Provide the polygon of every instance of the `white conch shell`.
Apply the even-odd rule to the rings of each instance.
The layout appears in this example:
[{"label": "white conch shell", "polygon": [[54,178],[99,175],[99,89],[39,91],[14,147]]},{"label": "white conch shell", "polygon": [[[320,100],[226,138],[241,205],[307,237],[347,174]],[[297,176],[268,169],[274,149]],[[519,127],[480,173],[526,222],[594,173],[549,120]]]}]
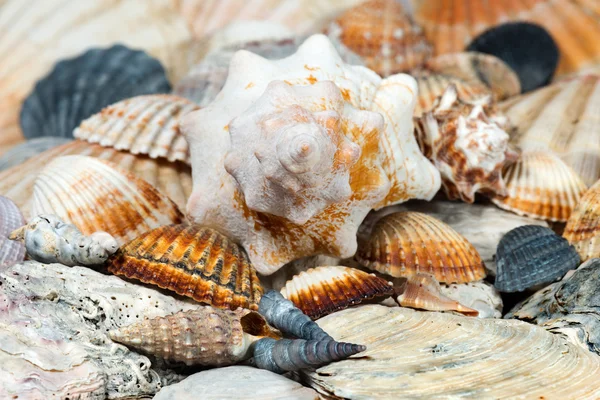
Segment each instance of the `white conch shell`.
[{"label": "white conch shell", "polygon": [[[402,73],[383,80],[368,68],[345,65],[325,35],[314,35],[305,41],[294,55],[280,60],[270,61],[246,51],[240,51],[233,57],[227,82],[215,101],[203,109],[188,114],[181,120],[181,129],[189,143],[193,165],[194,191],[188,202],[187,211],[193,221],[221,230],[244,246],[257,270],[263,274],[271,274],[290,260],[314,254],[327,254],[349,258],[356,250],[356,229],[370,209],[398,203],[414,198],[430,199],[440,187],[440,175],[420,152],[413,134],[412,112],[415,104],[416,84],[413,78]],[[259,101],[267,101],[273,88],[267,86],[270,82],[279,80],[290,86],[308,86],[300,91],[293,89],[301,98],[296,103],[312,113],[334,111],[340,116],[340,127],[346,139],[361,147],[360,158],[349,169],[351,194],[348,200],[305,206],[306,210],[294,216],[284,211],[286,206],[273,204],[288,195],[275,191],[253,194],[259,187],[248,189],[249,182],[238,185],[251,166],[243,163],[236,165],[237,156],[232,155],[225,161],[228,151],[238,152],[240,146],[254,147],[267,140],[254,136],[243,140],[235,120]],[[271,147],[269,153],[259,155],[262,159],[277,160],[280,165],[271,175],[282,183],[289,176]],[[354,150],[337,142],[337,151],[346,147],[344,159],[352,161]],[[364,111],[378,112],[384,117],[383,132],[375,114]],[[254,118],[258,121],[263,110],[255,110]],[[251,209],[250,204],[258,209],[278,213],[270,214]],[[301,221],[315,212],[304,224],[298,225],[294,221]],[[323,81],[332,81],[324,86],[316,84]],[[321,166],[319,160],[315,164],[316,172]],[[279,108],[280,104],[274,103],[268,107]],[[224,164],[237,178],[231,177]],[[324,164],[332,162],[325,155]],[[270,126],[265,132],[273,133]]]}]

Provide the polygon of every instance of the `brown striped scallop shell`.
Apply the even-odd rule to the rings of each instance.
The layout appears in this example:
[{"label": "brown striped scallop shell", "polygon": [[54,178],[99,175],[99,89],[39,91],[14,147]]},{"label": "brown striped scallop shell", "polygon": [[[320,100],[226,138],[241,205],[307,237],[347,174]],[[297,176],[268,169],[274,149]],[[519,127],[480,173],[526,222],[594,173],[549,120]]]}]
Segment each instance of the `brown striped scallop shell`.
[{"label": "brown striped scallop shell", "polygon": [[356,259],[363,265],[376,271],[396,277],[408,277],[421,273],[433,275],[439,282],[452,283],[462,283],[480,280],[485,277],[484,265],[476,249],[462,236],[446,224],[428,215],[416,212],[398,212],[386,216],[377,221],[368,239],[359,241]]},{"label": "brown striped scallop shell", "polygon": [[300,273],[287,282],[280,294],[291,301],[308,316],[313,319],[317,319],[321,317],[362,302],[377,299],[382,299],[390,296],[393,292],[393,286],[383,279],[354,268],[339,266],[320,266]]},{"label": "brown striped scallop shell", "polygon": [[579,254],[582,262],[592,258],[596,258],[600,257],[600,179],[585,192],[570,216],[567,222],[563,235],[575,248]]},{"label": "brown striped scallop shell", "polygon": [[239,307],[257,309],[263,290],[256,273],[243,248],[222,234],[212,229],[193,225],[180,224],[160,227],[147,232],[121,247],[118,251],[108,262],[108,269],[111,273],[158,286],[218,308],[229,308],[233,310]]}]

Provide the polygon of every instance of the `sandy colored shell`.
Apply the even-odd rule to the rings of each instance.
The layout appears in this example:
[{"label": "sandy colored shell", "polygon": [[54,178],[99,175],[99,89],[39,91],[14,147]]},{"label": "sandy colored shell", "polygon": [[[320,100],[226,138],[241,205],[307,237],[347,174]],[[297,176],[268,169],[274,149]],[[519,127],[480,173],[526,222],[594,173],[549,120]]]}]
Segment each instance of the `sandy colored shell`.
[{"label": "sandy colored shell", "polygon": [[118,275],[156,285],[215,307],[234,309],[238,307],[257,309],[263,291],[254,268],[250,263],[243,248],[215,230],[194,225],[171,225],[154,229],[136,238],[122,247],[109,261],[109,272]]},{"label": "sandy colored shell", "polygon": [[600,180],[584,193],[580,200],[568,219],[563,235],[575,248],[581,257],[582,262],[592,258],[600,258]]},{"label": "sandy colored shell", "polygon": [[34,184],[40,172],[57,157],[65,155],[80,155],[93,157],[111,162],[143,179],[173,200],[181,210],[185,209],[186,202],[192,190],[191,168],[181,162],[173,163],[159,159],[152,159],[146,156],[132,154],[118,151],[112,148],[105,148],[97,144],[91,144],[80,140],[76,140],[70,143],[50,149],[33,157],[21,164],[0,172],[0,193],[14,201],[21,210],[26,220],[30,220]]},{"label": "sandy colored shell", "polygon": [[380,219],[375,225],[369,238],[361,241],[355,258],[363,265],[382,273],[397,277],[409,277],[419,273],[432,274],[439,282],[452,283],[456,282],[461,283],[479,280],[485,278],[485,271],[483,263],[476,249],[463,237],[446,224],[428,215],[416,212],[400,212],[388,215]]},{"label": "sandy colored shell", "polygon": [[34,185],[31,215],[48,214],[55,214],[65,222],[74,224],[84,235],[89,235],[97,231],[106,231],[121,245],[149,230],[163,225],[182,222],[184,217],[176,205],[167,197],[147,182],[120,168],[115,163],[84,156],[63,156],[55,159],[40,173]]},{"label": "sandy colored shell", "polygon": [[523,152],[519,161],[506,167],[503,173],[503,178],[506,183],[507,197],[496,197],[491,200],[499,207],[525,216],[552,221],[566,222],[585,190],[586,186],[576,172],[555,155],[544,151]]},{"label": "sandy colored shell", "polygon": [[97,143],[105,147],[113,147],[118,150],[125,150],[133,154],[145,154],[153,158],[163,157],[171,161],[183,161],[190,165],[188,144],[180,133],[178,123],[180,117],[189,112],[200,108],[193,103],[181,97],[170,95],[145,95],[127,99],[106,107],[100,112],[83,121],[74,132],[74,137],[93,143]]},{"label": "sandy colored shell", "polygon": [[420,27],[414,23],[397,0],[368,0],[348,10],[335,19],[329,26],[327,30],[329,36],[333,42],[338,42],[364,59],[367,67],[384,77],[395,73],[408,71],[423,64],[432,52],[431,46],[426,39]]},{"label": "sandy colored shell", "polygon": [[390,308],[378,305],[370,305],[341,311],[321,319],[318,323],[337,340],[362,343],[368,347],[364,357],[338,362],[314,371],[303,371],[302,374],[308,384],[325,396],[350,399],[366,398],[373,399],[407,398],[416,399],[451,398],[498,399],[502,398],[553,399],[594,399],[600,397],[600,384],[597,379],[600,368],[600,358],[536,326],[524,322],[473,318],[433,312],[419,312],[403,308]]},{"label": "sandy colored shell", "polygon": [[321,266],[316,268],[312,268],[295,276],[287,282],[281,293],[284,297],[290,300],[307,315],[313,319],[316,319],[364,301],[371,301],[388,297],[393,293],[393,286],[389,283],[373,274],[369,274],[357,269],[340,266]]},{"label": "sandy colored shell", "polygon": [[11,265],[15,263],[23,261],[25,257],[25,247],[22,242],[9,240],[9,235],[15,230],[26,224],[23,216],[17,206],[10,199],[0,195],[0,268],[6,264]]}]

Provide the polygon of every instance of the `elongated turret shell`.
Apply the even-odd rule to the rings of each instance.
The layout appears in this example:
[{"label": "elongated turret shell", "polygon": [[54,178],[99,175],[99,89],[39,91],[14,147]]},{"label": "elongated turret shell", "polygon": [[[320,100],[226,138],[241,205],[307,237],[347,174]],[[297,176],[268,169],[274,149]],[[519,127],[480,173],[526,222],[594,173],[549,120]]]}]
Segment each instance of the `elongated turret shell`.
[{"label": "elongated turret shell", "polygon": [[569,218],[566,225],[563,235],[575,248],[579,254],[583,262],[591,258],[596,258],[600,257],[600,179],[584,193],[576,207]]},{"label": "elongated turret shell", "polygon": [[476,281],[485,278],[485,271],[483,263],[477,251],[466,239],[444,223],[425,214],[414,212],[400,212],[388,215],[380,219],[375,225],[369,238],[360,242],[356,257],[361,264],[378,271],[396,277],[406,277],[421,273],[432,274],[438,281],[447,283]]},{"label": "elongated turret shell", "polygon": [[215,307],[236,309],[238,307],[257,309],[262,293],[262,289],[255,270],[250,263],[243,248],[215,230],[194,225],[181,225],[164,226],[154,229],[136,238],[121,248],[109,261],[108,272],[156,285]]},{"label": "elongated turret shell", "polygon": [[25,248],[23,243],[16,241],[9,240],[9,235],[16,229],[26,224],[23,216],[17,206],[9,199],[3,196],[0,196],[0,268],[4,265],[10,265],[24,260],[25,254]]}]

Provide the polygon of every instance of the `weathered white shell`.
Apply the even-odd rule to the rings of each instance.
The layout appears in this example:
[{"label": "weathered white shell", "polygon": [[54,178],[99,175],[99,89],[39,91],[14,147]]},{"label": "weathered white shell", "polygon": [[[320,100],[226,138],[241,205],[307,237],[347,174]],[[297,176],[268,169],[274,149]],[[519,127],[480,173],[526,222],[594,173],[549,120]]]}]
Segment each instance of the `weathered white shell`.
[{"label": "weathered white shell", "polygon": [[11,232],[25,224],[25,221],[18,207],[10,199],[0,195],[0,267],[23,261],[25,256],[25,248],[22,243],[9,240],[8,238]]},{"label": "weathered white shell", "polygon": [[503,302],[498,291],[490,284],[484,281],[472,282],[462,284],[440,284],[441,293],[448,297],[457,301],[464,306],[477,310],[479,313],[478,318],[502,318]]}]

